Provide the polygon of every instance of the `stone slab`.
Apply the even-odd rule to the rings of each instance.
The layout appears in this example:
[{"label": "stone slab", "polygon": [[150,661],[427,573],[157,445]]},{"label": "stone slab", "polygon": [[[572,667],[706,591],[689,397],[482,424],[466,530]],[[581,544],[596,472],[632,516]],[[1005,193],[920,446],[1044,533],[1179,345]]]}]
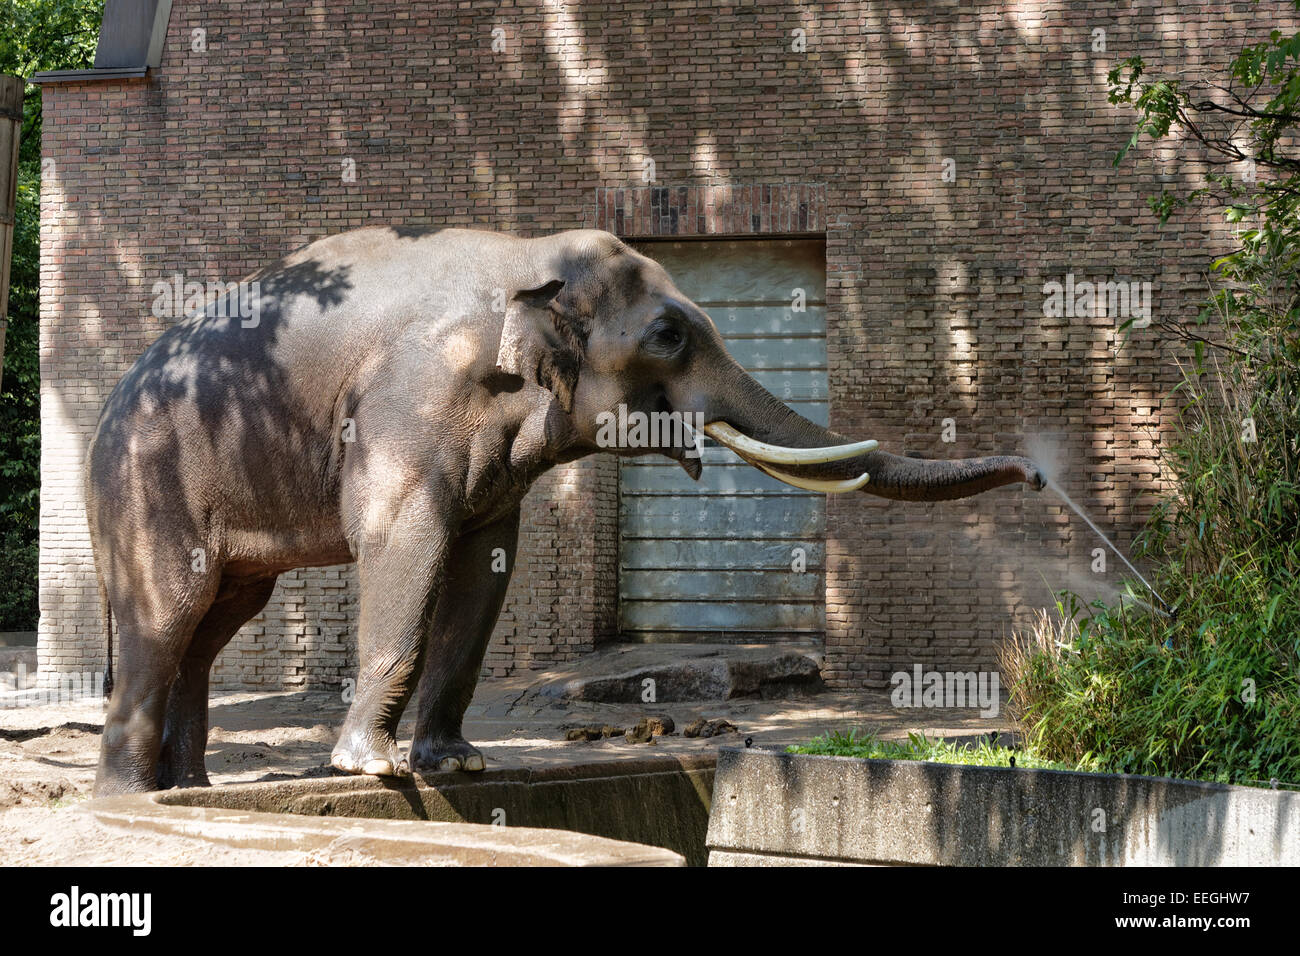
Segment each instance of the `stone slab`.
[{"label": "stone slab", "polygon": [[769,699],[816,694],[825,690],[820,674],[821,652],[812,646],[781,644],[766,645],[652,644],[623,646],[600,652],[552,676],[531,690],[531,695],[545,699],[607,703],[631,703],[645,700],[649,680],[653,682],[655,703],[753,698]]},{"label": "stone slab", "polygon": [[857,863],[962,866],[1215,866],[1300,865],[1300,794],[1163,778],[799,755],[770,751],[727,748],[720,751],[707,840],[711,863],[736,865],[744,856]]}]

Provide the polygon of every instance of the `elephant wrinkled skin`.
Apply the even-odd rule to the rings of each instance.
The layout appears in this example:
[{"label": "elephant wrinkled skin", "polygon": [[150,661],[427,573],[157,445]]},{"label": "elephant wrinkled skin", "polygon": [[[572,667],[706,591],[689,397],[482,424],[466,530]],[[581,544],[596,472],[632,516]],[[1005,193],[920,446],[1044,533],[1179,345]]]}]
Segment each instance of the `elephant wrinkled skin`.
[{"label": "elephant wrinkled skin", "polygon": [[[219,651],[266,603],[281,571],[356,561],[360,579],[359,680],[331,762],[345,771],[382,775],[483,767],[483,757],[462,735],[461,725],[513,566],[521,498],[544,470],[601,450],[599,422],[604,412],[684,413],[751,463],[784,480],[825,491],[862,487],[869,493],[902,500],[954,499],[1018,481],[1041,487],[1042,477],[1028,459],[1001,456],[946,462],[897,457],[847,440],[802,418],[757,384],[728,354],[711,319],[676,288],[664,269],[605,232],[573,231],[532,239],[469,230],[421,232],[374,226],[319,240],[250,278],[248,302],[219,300],[173,326],[152,344],[113,390],[102,412],[87,458],[87,511],[107,627],[118,622],[118,675],[106,719],[96,794],[205,784],[208,673]],[[699,477],[698,437],[687,429],[671,447],[608,448],[620,455],[665,454]],[[396,728],[412,693],[418,700],[415,736],[407,759],[399,751]],[[491,568],[505,554],[507,573]]]}]

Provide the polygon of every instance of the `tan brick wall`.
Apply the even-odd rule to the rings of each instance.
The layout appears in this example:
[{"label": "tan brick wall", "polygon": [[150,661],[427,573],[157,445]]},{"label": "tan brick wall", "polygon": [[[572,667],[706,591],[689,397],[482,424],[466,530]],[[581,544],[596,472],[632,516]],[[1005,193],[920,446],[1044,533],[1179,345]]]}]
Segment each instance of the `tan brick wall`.
[{"label": "tan brick wall", "polygon": [[[1144,198],[1185,174],[1171,156],[1146,150],[1117,171],[1109,163],[1133,116],[1105,103],[1105,70],[1135,51],[1159,66],[1220,67],[1239,43],[1277,25],[1273,6],[1029,2],[1012,5],[711,3],[566,5],[472,2],[436,11],[377,0],[356,18],[335,5],[175,2],[162,65],[148,80],[45,87],[42,279],[43,462],[40,654],[42,668],[99,668],[103,653],[79,481],[85,444],[107,391],[163,326],[149,315],[151,283],[179,271],[196,280],[234,280],[308,240],[367,223],[482,226],[533,234],[603,221],[624,234],[826,232],[832,426],[934,456],[1021,451],[1032,433],[1061,435],[1071,491],[1128,545],[1159,481],[1154,440],[1169,419],[1158,401],[1170,378],[1150,340],[1116,356],[1114,322],[1042,319],[1042,282],[1064,276],[1151,279],[1160,313],[1183,310],[1200,295],[1210,218],[1156,231]],[[1050,497],[1004,489],[968,502],[906,506],[858,496],[833,498],[828,511],[828,680],[839,687],[872,685],[911,663],[989,667],[1006,624],[1049,596],[1042,580],[1096,587],[1086,572],[1094,542]],[[600,456],[546,475],[528,497],[518,570],[485,666],[492,674],[574,658],[615,633],[617,478],[615,462]],[[268,610],[221,655],[217,682],[278,686],[335,683],[353,669],[355,588],[346,568],[285,574]],[[762,186],[822,184],[816,221],[783,226]],[[640,189],[649,159],[662,193]],[[957,442],[940,441],[942,419],[954,419]],[[1096,27],[1106,30],[1106,53],[1090,51]],[[807,52],[792,52],[793,30],[806,30]],[[205,30],[206,53],[191,50],[192,31]],[[956,181],[941,179],[944,158],[956,160]],[[493,52],[493,28],[504,29],[505,51]]]}]

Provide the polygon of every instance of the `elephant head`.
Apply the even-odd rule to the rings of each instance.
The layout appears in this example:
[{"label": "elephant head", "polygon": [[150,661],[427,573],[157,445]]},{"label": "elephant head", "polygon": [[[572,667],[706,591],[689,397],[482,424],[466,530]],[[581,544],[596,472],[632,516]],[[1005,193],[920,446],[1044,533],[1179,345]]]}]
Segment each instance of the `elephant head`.
[{"label": "elephant head", "polygon": [[[1023,457],[997,456],[952,460],[931,460],[888,454],[872,440],[855,442],[803,418],[760,385],[730,356],[712,319],[678,289],[662,266],[605,232],[583,230],[532,241],[530,279],[508,302],[497,361],[500,370],[522,376],[550,389],[570,419],[574,437],[566,459],[602,449],[628,455],[659,453],[679,461],[694,479],[700,475],[697,427],[751,464],[791,486],[822,492],[864,491],[894,500],[937,501],[969,496],[1019,481],[1041,490],[1045,480],[1035,463]],[[615,444],[601,438],[604,426],[639,416],[644,421],[682,420],[686,423],[672,442]]]}]

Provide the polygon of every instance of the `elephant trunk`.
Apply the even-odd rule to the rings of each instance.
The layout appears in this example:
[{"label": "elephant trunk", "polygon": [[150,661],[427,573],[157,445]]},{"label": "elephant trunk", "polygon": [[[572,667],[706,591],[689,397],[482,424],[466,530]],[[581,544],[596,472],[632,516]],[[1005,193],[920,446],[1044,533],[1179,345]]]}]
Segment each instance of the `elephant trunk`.
[{"label": "elephant trunk", "polygon": [[943,501],[971,496],[1004,485],[1023,482],[1040,491],[1046,482],[1036,463],[1024,457],[996,456],[951,460],[931,460],[900,456],[877,450],[875,441],[853,442],[800,416],[764,388],[732,361],[726,371],[727,386],[713,393],[716,408],[706,415],[706,433],[747,461],[776,478],[794,486],[824,492],[863,490],[884,498],[908,501]]}]

